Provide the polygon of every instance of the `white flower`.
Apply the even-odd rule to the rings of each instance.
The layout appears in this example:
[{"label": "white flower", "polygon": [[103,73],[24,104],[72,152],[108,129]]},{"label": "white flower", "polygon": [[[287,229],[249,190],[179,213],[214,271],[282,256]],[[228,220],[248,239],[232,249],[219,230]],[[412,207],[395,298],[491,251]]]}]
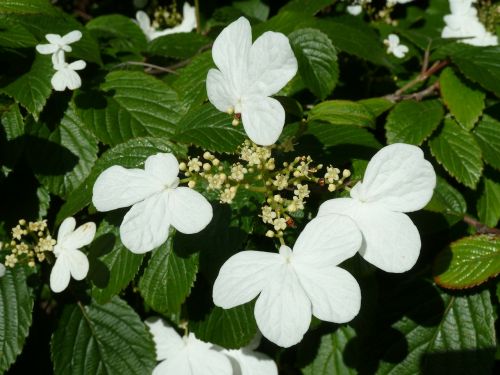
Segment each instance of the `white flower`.
[{"label": "white flower", "polygon": [[113,166],[103,171],[97,179],[93,188],[93,205],[100,211],[108,211],[125,207],[132,206],[125,216],[120,228],[120,236],[123,244],[134,253],[144,253],[152,250],[167,241],[170,224],[180,232],[188,234],[197,233],[206,227],[211,220],[213,214],[211,205],[201,194],[187,187],[178,187],[179,181],[179,164],[173,153],[158,153],[147,158],[145,162],[145,169],[127,169],[120,166]]},{"label": "white flower", "polygon": [[233,375],[278,375],[278,370],[275,362],[268,356],[254,350],[259,346],[261,334],[258,334],[249,345],[239,349],[221,349],[222,351],[229,359],[233,368]]},{"label": "white flower", "polygon": [[347,12],[350,14],[355,16],[360,14],[362,11],[362,6],[358,4],[359,5],[353,5],[347,6]]},{"label": "white flower", "polygon": [[283,347],[288,347],[299,343],[309,327],[312,314],[321,320],[338,323],[344,323],[354,318],[360,310],[361,296],[359,285],[352,275],[337,265],[354,255],[361,245],[362,236],[354,222],[344,215],[329,215],[328,217],[314,218],[305,228],[296,241],[293,251],[288,246],[282,245],[278,254],[258,251],[243,251],[229,258],[220,270],[213,289],[213,301],[218,306],[227,309],[249,302],[258,296],[254,311],[257,324],[264,337]]},{"label": "white flower", "polygon": [[436,182],[436,176],[432,165],[424,159],[422,150],[416,146],[404,144],[393,144],[383,148],[370,160],[362,182],[358,182],[351,190],[351,198],[339,198],[326,201],[319,208],[318,217],[325,217],[332,214],[342,214],[351,217],[357,224],[363,235],[363,243],[359,252],[364,259],[381,269],[388,272],[403,272],[411,269],[418,259],[421,243],[418,230],[407,215],[402,212],[412,212],[423,208],[431,199]]},{"label": "white flower", "polygon": [[232,365],[226,355],[215,349],[213,345],[197,339],[193,333],[181,338],[177,332],[164,321],[158,318],[150,318],[145,322],[153,336],[156,349],[157,360],[161,362],[157,365],[153,371],[153,375],[232,375]]},{"label": "white flower", "polygon": [[2,263],[0,263],[0,278],[4,276],[6,271],[6,268],[4,264]]},{"label": "white flower", "polygon": [[398,36],[395,34],[389,34],[387,39],[384,40],[384,44],[388,45],[387,46],[387,52],[388,54],[392,54],[396,57],[399,58],[403,58],[405,55],[409,50],[407,46],[405,45],[400,44],[400,40]]},{"label": "white flower", "polygon": [[53,66],[56,71],[51,80],[52,87],[57,91],[63,91],[67,88],[73,90],[80,88],[82,83],[80,77],[76,71],[84,69],[86,65],[85,61],[79,60],[69,63],[65,62],[60,54],[55,60]]},{"label": "white flower", "polygon": [[387,6],[393,6],[397,4],[404,4],[414,1],[412,0],[387,0]]},{"label": "white flower", "polygon": [[57,61],[64,60],[64,56],[65,52],[72,52],[71,44],[80,40],[82,36],[81,32],[77,30],[74,30],[63,36],[56,34],[48,34],[44,37],[46,37],[50,44],[40,44],[35,47],[37,51],[42,54],[52,54],[53,61],[54,65]]},{"label": "white flower", "polygon": [[76,222],[73,217],[68,217],[61,223],[58,233],[57,242],[54,248],[54,253],[56,257],[56,261],[52,269],[50,276],[50,287],[54,292],[58,293],[64,290],[68,286],[71,276],[76,280],[81,280],[85,278],[89,270],[89,263],[85,254],[78,249],[91,243],[96,233],[96,227],[93,222],[89,222],[82,225],[75,230]]},{"label": "white flower", "polygon": [[162,30],[158,30],[152,26],[149,16],[143,11],[138,11],[136,14],[136,20],[134,20],[139,26],[142,30],[148,40],[152,40],[162,36],[171,34],[180,33],[184,33],[192,31],[196,27],[196,23],[195,8],[188,3],[186,1],[183,6],[183,18],[182,23],[174,27]]},{"label": "white flower", "polygon": [[270,145],[276,142],[282,131],[285,120],[285,111],[281,104],[275,99],[270,97],[278,92],[290,80],[294,77],[297,71],[297,61],[291,48],[287,37],[281,33],[269,32],[263,33],[252,45],[252,37],[250,24],[246,18],[242,17],[227,26],[216,39],[213,45],[212,56],[218,69],[210,69],[207,78],[207,91],[209,100],[218,110],[230,113],[241,114],[244,129],[251,140],[260,145]]}]

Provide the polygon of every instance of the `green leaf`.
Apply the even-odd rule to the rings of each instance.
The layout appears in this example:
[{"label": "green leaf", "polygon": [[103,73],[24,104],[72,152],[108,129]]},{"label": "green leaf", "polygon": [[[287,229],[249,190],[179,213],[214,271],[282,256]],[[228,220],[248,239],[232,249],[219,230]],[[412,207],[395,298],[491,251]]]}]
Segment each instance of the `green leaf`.
[{"label": "green leaf", "polygon": [[328,123],[317,121],[313,121],[308,126],[307,133],[313,135],[323,144],[328,147],[339,145],[356,145],[369,147],[371,148],[378,149],[382,146],[375,138],[373,134],[366,129],[350,125],[333,125]]},{"label": "green leaf", "polygon": [[334,0],[292,0],[280,9],[280,13],[287,11],[291,11],[302,12],[306,14],[314,15],[321,10],[326,7],[334,3]]},{"label": "green leaf", "polygon": [[461,193],[449,184],[442,178],[438,176],[436,186],[431,201],[426,205],[424,209],[429,211],[441,213],[456,217],[455,222],[461,220],[465,214],[467,209],[466,201],[465,200]]},{"label": "green leaf", "polygon": [[490,227],[495,227],[500,219],[500,183],[499,183],[487,178],[483,178],[484,185],[484,189],[480,198],[477,203],[477,210],[480,221]]},{"label": "green leaf", "polygon": [[500,46],[476,47],[461,44],[455,48],[451,54],[452,61],[454,62],[466,77],[473,81],[477,82],[483,87],[499,96],[500,96]]},{"label": "green leaf", "polygon": [[0,18],[0,46],[5,47],[17,49],[18,48],[31,48],[35,46],[38,42],[31,32],[30,32],[23,26],[11,21],[7,18]]},{"label": "green leaf", "polygon": [[466,237],[454,242],[437,256],[434,266],[434,279],[440,286],[451,289],[461,289],[473,287],[481,284],[500,273],[500,241],[493,236],[487,235]]},{"label": "green leaf", "polygon": [[375,118],[379,116],[394,106],[394,104],[392,101],[382,98],[368,98],[370,99],[365,99],[358,101],[358,103],[364,105],[372,114]]},{"label": "green leaf", "polygon": [[296,30],[302,28],[314,27],[315,20],[313,17],[307,16],[303,13],[299,11],[284,11],[279,13],[267,21],[256,25],[252,27],[252,32],[254,39],[258,37],[265,32],[268,31],[280,32],[287,35]]},{"label": "green leaf", "polygon": [[329,375],[333,374],[338,375],[354,375],[358,373],[355,369],[346,364],[343,353],[347,344],[357,336],[353,328],[349,326],[339,326],[335,332],[323,335],[321,338],[320,344],[317,355],[311,363],[306,367],[302,369],[303,375]]},{"label": "green leaf", "polygon": [[5,142],[0,139],[0,157],[4,164],[9,165],[15,165],[15,164],[21,155],[24,149],[25,140],[21,137],[25,134],[25,128],[24,121],[20,112],[19,106],[15,103],[10,106],[10,108],[3,113],[0,119],[3,130],[5,134]]},{"label": "green leaf", "polygon": [[200,340],[206,341],[223,347],[227,349],[235,349],[240,348],[248,344],[255,335],[257,331],[257,327],[254,316],[254,303],[252,302],[234,308],[225,310],[219,307],[214,307],[204,319],[200,321],[190,320],[190,328]]},{"label": "green leaf", "polygon": [[290,34],[289,38],[291,45],[299,64],[299,72],[306,87],[312,91],[316,96],[322,100],[328,96],[333,90],[338,80],[339,71],[336,51],[328,36],[316,29],[299,29]]},{"label": "green leaf", "polygon": [[191,110],[182,118],[177,129],[175,139],[180,142],[195,145],[210,151],[221,152],[235,152],[238,147],[242,144],[246,137],[242,124],[233,127],[231,123],[232,117],[226,113],[219,111],[209,103]]},{"label": "green leaf", "polygon": [[493,167],[500,170],[500,122],[485,114],[473,132],[474,136],[482,151],[484,161]]},{"label": "green leaf", "polygon": [[75,99],[79,114],[85,123],[104,144],[116,145],[132,138],[147,136],[165,137],[169,138],[173,135],[175,127],[180,118],[178,96],[176,92],[160,80],[141,72],[130,72],[122,71],[109,73],[100,88],[108,92],[104,95],[93,92],[86,92],[78,95]]},{"label": "green leaf", "polygon": [[51,344],[52,359],[54,364],[54,371],[55,375],[78,374],[135,374],[140,375],[151,373],[156,364],[155,346],[151,336],[139,317],[134,310],[118,297],[114,297],[109,303],[101,305],[94,303],[84,306],[80,304],[66,306],[61,317],[57,328],[52,337]]},{"label": "green leaf", "polygon": [[483,166],[481,158],[481,150],[472,135],[450,119],[445,119],[444,125],[440,133],[429,141],[431,152],[437,160],[448,172],[460,182],[469,187],[475,189],[483,170]]},{"label": "green leaf", "polygon": [[[489,374],[493,365],[496,342],[495,338],[494,315],[488,290],[478,294],[459,296],[444,294],[439,295],[435,289],[430,289],[434,292],[419,296],[420,290],[415,291],[408,296],[412,300],[403,305],[400,298],[397,302],[405,309],[401,313],[402,318],[392,325],[393,334],[388,347],[383,356],[386,360],[380,364],[377,375],[437,374],[449,373],[458,374]],[[399,339],[394,339],[394,330],[401,335]]]},{"label": "green leaf", "polygon": [[2,0],[0,3],[0,13],[28,14],[37,13],[51,14],[55,11],[54,7],[50,5],[49,1],[45,0]]},{"label": "green leaf", "polygon": [[177,313],[189,294],[194,283],[198,269],[198,254],[196,253],[189,255],[184,254],[180,255],[175,252],[173,248],[173,239],[171,235],[166,243],[155,249],[149,262],[139,283],[139,288],[141,295],[146,303],[154,310],[163,314],[170,313]]},{"label": "green leaf", "polygon": [[203,47],[209,46],[212,41],[206,36],[195,33],[177,33],[173,34],[167,35],[155,39],[150,42],[147,50],[147,54],[179,59],[186,59],[194,55]]},{"label": "green leaf", "polygon": [[417,145],[421,145],[434,131],[438,127],[442,120],[444,115],[443,107],[438,100],[429,100],[423,101],[405,100],[396,105],[389,114],[385,125],[387,141],[391,144],[400,142]]},{"label": "green leaf", "polygon": [[4,276],[0,278],[0,373],[6,372],[16,359],[21,352],[32,321],[32,312],[34,300],[31,290],[27,285],[26,275],[24,270],[20,265],[13,269],[7,268]]},{"label": "green leaf", "polygon": [[52,87],[50,82],[54,71],[50,57],[37,54],[29,71],[4,87],[0,88],[0,91],[6,94],[14,99],[31,113],[35,119],[37,119],[52,91]]},{"label": "green leaf", "polygon": [[105,169],[114,165],[120,165],[129,168],[142,167],[147,157],[160,152],[172,152],[178,156],[183,154],[185,150],[178,146],[173,145],[165,139],[151,138],[136,138],[115,147],[105,152],[97,161],[91,172],[87,178],[68,198],[61,208],[57,215],[56,222],[59,223],[65,218],[73,215],[91,203],[92,193],[92,189],[96,179]]},{"label": "green leaf", "polygon": [[308,121],[312,121],[315,120],[327,122],[334,125],[351,125],[363,127],[375,127],[375,120],[372,114],[364,105],[354,102],[346,100],[331,100],[329,101],[325,101],[313,107],[310,111],[308,117]]},{"label": "green leaf", "polygon": [[139,270],[144,256],[143,254],[135,254],[128,250],[120,241],[119,228],[103,220],[99,226],[94,240],[90,248],[89,253],[90,269],[88,277],[93,281],[92,296],[97,302],[101,304],[109,302],[112,297],[116,295],[127,286]]},{"label": "green leaf", "polygon": [[[47,143],[32,147],[32,154],[37,160],[33,162],[43,170],[43,164],[51,167],[46,173],[42,172],[37,173],[37,177],[44,186],[53,194],[66,198],[86,179],[95,163],[98,150],[96,138],[86,128],[74,110],[74,106],[70,106],[66,111],[58,127],[49,135],[40,139],[46,139]],[[44,155],[43,161],[39,159],[39,155]],[[54,144],[61,146],[57,148],[51,147]]]},{"label": "green leaf", "polygon": [[460,125],[469,130],[473,128],[483,111],[485,106],[485,94],[481,91],[476,90],[472,88],[464,82],[455,74],[451,68],[446,68],[441,74],[439,79],[441,95],[445,104]]},{"label": "green leaf", "polygon": [[263,21],[267,20],[269,13],[269,6],[263,3],[259,0],[245,0],[243,1],[237,1],[233,2],[232,6],[237,9],[243,12],[246,16],[254,18],[258,20]]}]

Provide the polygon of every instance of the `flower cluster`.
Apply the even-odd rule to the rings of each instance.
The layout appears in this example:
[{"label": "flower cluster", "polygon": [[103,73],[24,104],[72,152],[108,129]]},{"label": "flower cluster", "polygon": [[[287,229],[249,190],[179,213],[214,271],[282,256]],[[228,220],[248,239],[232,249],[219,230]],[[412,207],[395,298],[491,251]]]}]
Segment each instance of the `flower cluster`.
[{"label": "flower cluster", "polygon": [[82,38],[82,33],[76,29],[63,36],[55,34],[48,34],[45,36],[49,44],[40,44],[36,46],[36,50],[42,54],[52,54],[52,59],[53,67],[56,71],[51,80],[52,87],[57,91],[63,91],[67,88],[73,90],[80,88],[82,83],[80,77],[76,71],[84,69],[86,65],[85,61],[79,60],[69,63],[66,62],[65,53],[73,51],[70,45],[71,44],[78,41]]},{"label": "flower cluster", "polygon": [[446,25],[441,34],[442,38],[463,38],[460,42],[478,46],[494,46],[498,45],[498,37],[485,29],[485,27],[480,21],[477,14],[477,10],[473,5],[477,0],[449,0],[451,14],[445,16],[444,19]]}]

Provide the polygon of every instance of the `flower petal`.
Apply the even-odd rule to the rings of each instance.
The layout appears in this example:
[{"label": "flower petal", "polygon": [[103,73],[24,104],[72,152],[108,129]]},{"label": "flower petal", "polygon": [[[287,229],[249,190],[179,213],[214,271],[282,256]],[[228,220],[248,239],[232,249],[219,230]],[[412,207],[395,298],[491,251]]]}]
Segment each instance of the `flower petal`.
[{"label": "flower petal", "polygon": [[46,34],[45,37],[49,42],[49,43],[57,45],[63,44],[61,35],[56,34]]},{"label": "flower petal", "polygon": [[250,98],[246,98],[243,104],[242,117],[243,126],[247,134],[252,141],[258,145],[267,146],[274,144],[278,139],[283,129],[285,121],[285,112],[283,107],[276,99],[267,97],[254,96]]},{"label": "flower petal", "polygon": [[58,50],[58,46],[53,44],[40,44],[36,46],[36,50],[41,54],[52,54]]},{"label": "flower petal", "polygon": [[179,173],[179,164],[176,158],[173,154],[169,153],[158,153],[147,158],[145,164],[145,171],[163,184],[169,186],[176,181],[177,177]]},{"label": "flower petal", "polygon": [[182,339],[177,332],[162,319],[157,317],[152,318],[148,318],[145,322],[149,329],[153,337],[153,341],[155,342],[156,352],[156,357],[158,361],[174,358],[177,353],[183,349],[184,344]]},{"label": "flower petal", "polygon": [[130,206],[147,198],[160,191],[164,188],[159,181],[141,169],[127,169],[120,166],[112,166],[101,173],[94,184],[92,202],[98,211],[107,211]]},{"label": "flower petal", "polygon": [[352,197],[365,202],[378,202],[392,211],[411,212],[423,208],[431,199],[436,182],[436,175],[432,166],[424,157],[422,150],[416,146],[405,144],[397,143],[385,147],[376,153],[369,163],[362,182],[358,183],[351,191]]},{"label": "flower petal", "polygon": [[229,82],[219,70],[215,69],[210,69],[207,76],[206,83],[207,95],[209,100],[219,111],[224,112],[228,112],[228,110],[233,108],[236,103],[237,99],[237,94],[234,89]]},{"label": "flower petal", "polygon": [[75,30],[68,33],[62,37],[62,42],[65,44],[70,44],[78,41],[82,38],[82,34],[79,30]]},{"label": "flower petal", "polygon": [[81,79],[79,75],[74,71],[69,69],[65,69],[64,71],[66,76],[66,83],[67,87],[71,90],[73,90],[77,89],[81,87]]},{"label": "flower petal", "polygon": [[275,362],[268,356],[262,353],[255,352],[246,348],[243,348],[239,350],[227,350],[224,352],[230,359],[233,365],[233,375],[278,375],[278,370]]},{"label": "flower petal", "polygon": [[266,96],[274,95],[288,83],[297,74],[298,64],[287,37],[284,34],[270,31],[261,35],[253,44],[250,50],[248,68],[249,82],[251,84],[250,93]]},{"label": "flower petal", "polygon": [[255,307],[255,316],[257,324],[264,337],[276,344],[283,347],[289,347],[300,342],[307,331],[309,327],[311,319],[311,303],[300,283],[294,271],[287,265],[282,265],[277,271],[273,277],[268,279],[268,283],[258,298]]},{"label": "flower petal", "polygon": [[168,237],[169,227],[171,218],[168,208],[168,193],[162,192],[149,197],[141,202],[134,204],[130,210],[126,214],[120,227],[120,237],[123,244],[132,252],[138,254],[144,253],[152,250],[164,243]]},{"label": "flower petal", "polygon": [[85,68],[86,66],[86,62],[82,60],[78,60],[73,62],[68,65],[68,68],[72,70],[81,70]]},{"label": "flower petal", "polygon": [[279,254],[259,251],[251,251],[246,250],[238,253],[229,258],[221,268],[213,287],[213,300],[216,305],[221,307],[227,309],[246,303],[254,299],[263,289],[269,283],[269,279],[273,276],[283,263]]},{"label": "flower petal", "polygon": [[174,228],[182,233],[189,234],[197,233],[204,229],[210,222],[213,216],[213,210],[211,205],[204,196],[196,191],[186,187],[179,187],[169,191],[168,208],[171,224]]},{"label": "flower petal", "polygon": [[66,289],[69,284],[70,278],[70,272],[69,265],[66,258],[63,256],[59,256],[56,260],[54,265],[51,271],[50,278],[50,287],[53,292],[57,293],[61,292]]},{"label": "flower petal", "polygon": [[60,226],[58,231],[57,242],[60,243],[64,242],[66,237],[70,235],[75,229],[76,225],[76,221],[73,217],[69,217],[65,219],[64,219]]},{"label": "flower petal", "polygon": [[304,264],[299,264],[295,266],[300,283],[304,289],[312,304],[312,311],[313,315],[322,320],[337,323],[344,323],[353,319],[359,312],[361,304],[361,293],[359,285],[356,280],[350,273],[343,269],[338,267],[323,267],[319,268]]},{"label": "flower petal", "polygon": [[318,217],[309,222],[299,236],[293,248],[293,257],[295,262],[306,263],[311,266],[320,267],[328,267],[337,265],[345,260],[354,256],[361,246],[362,240],[362,236],[360,231],[352,219],[344,215],[331,214],[326,216]]},{"label": "flower petal", "polygon": [[82,247],[90,244],[94,238],[96,233],[96,227],[95,223],[91,222],[87,222],[79,227],[71,233],[70,233],[63,239],[65,247],[69,249],[79,249]]},{"label": "flower petal", "polygon": [[89,269],[89,262],[87,256],[82,252],[78,250],[69,249],[63,253],[62,257],[66,258],[66,262],[69,267],[70,272],[72,277],[76,280],[83,280],[87,276]]},{"label": "flower petal", "polygon": [[148,15],[143,11],[141,10],[136,12],[136,19],[139,26],[143,31],[144,32],[148,32],[150,28],[150,19]]},{"label": "flower petal", "polygon": [[59,91],[63,91],[66,89],[67,85],[68,78],[65,70],[59,70],[54,74],[51,80],[51,83],[54,90]]}]

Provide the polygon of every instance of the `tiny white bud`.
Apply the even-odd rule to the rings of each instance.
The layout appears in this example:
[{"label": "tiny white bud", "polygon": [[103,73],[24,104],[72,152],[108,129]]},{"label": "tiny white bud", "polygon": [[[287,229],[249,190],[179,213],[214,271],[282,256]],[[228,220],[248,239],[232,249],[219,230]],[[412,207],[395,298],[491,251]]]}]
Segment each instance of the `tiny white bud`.
[{"label": "tiny white bud", "polygon": [[188,187],[190,188],[194,188],[196,184],[196,182],[192,180],[191,179],[188,183]]}]

